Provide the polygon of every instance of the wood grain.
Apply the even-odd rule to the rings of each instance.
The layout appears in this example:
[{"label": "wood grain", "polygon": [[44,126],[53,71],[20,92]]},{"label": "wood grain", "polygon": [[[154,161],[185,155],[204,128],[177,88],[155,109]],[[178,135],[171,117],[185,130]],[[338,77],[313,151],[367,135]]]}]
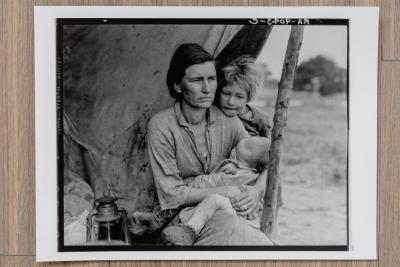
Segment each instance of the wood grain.
[{"label": "wood grain", "polygon": [[202,267],[206,266],[225,267],[276,267],[277,265],[275,261],[166,261],[162,262],[158,261],[153,261],[131,262],[124,262],[121,261],[117,262],[111,262],[110,266],[115,267],[137,267],[141,266],[152,267],[176,267],[174,266],[181,267]]},{"label": "wood grain", "polygon": [[379,0],[350,0],[350,5],[353,6],[379,6]]},{"label": "wood grain", "polygon": [[[122,266],[144,266],[148,267],[171,266],[267,266],[280,266],[284,267],[295,266],[339,266],[365,267],[380,266],[400,266],[400,223],[400,198],[398,193],[400,185],[400,171],[399,164],[400,146],[397,141],[400,129],[400,120],[396,117],[400,110],[399,104],[400,98],[399,86],[400,61],[400,35],[399,31],[400,7],[399,1],[359,0],[291,0],[287,1],[281,0],[264,1],[260,0],[200,1],[169,1],[85,0],[1,0],[0,5],[0,180],[0,255],[0,266]],[[380,62],[379,121],[379,237],[379,261],[373,261],[212,261],[175,261],[163,262],[149,261],[127,262],[59,263],[36,264],[34,256],[22,256],[35,254],[34,230],[35,226],[34,159],[34,84],[33,61],[33,4],[40,5],[257,5],[330,5],[381,5],[381,24],[382,58]]]},{"label": "wood grain", "polygon": [[400,181],[400,171],[398,164],[400,157],[400,146],[397,145],[400,134],[400,121],[398,115],[400,111],[399,100],[400,102],[400,95],[397,90],[400,86],[399,72],[400,74],[400,61],[394,62],[382,62],[381,66],[380,109],[380,138],[379,142],[380,152],[379,164],[380,168],[379,174],[380,198],[380,203],[379,208],[380,212],[379,221],[380,226],[379,233],[379,259],[383,266],[400,266],[400,256],[398,252],[400,249],[400,231],[399,227],[400,211],[400,197],[399,193]]},{"label": "wood grain", "polygon": [[2,138],[5,142],[2,149],[2,162],[5,173],[1,175],[4,183],[0,188],[0,195],[2,195],[2,208],[1,241],[4,254],[34,254],[35,205],[34,146],[34,87],[33,64],[33,15],[31,11],[32,1],[3,1],[2,14],[2,20],[6,26],[4,30],[6,37],[2,45],[5,52],[5,79],[2,78],[2,115],[4,111],[7,115],[2,118]]},{"label": "wood grain", "polygon": [[[3,77],[6,77],[6,68],[0,66],[0,181],[3,181],[8,174],[8,166],[7,162],[8,156],[8,151],[7,147],[8,141],[7,129],[8,119],[6,102],[7,96],[6,83]],[[4,181],[0,187],[0,255],[4,253],[6,245],[5,232],[5,217],[3,216],[5,213],[6,197],[1,188],[5,186]],[[0,62],[6,62],[6,27],[0,27]],[[0,1],[0,25],[5,25],[5,3],[2,1]]]},{"label": "wood grain", "polygon": [[12,266],[13,267],[40,267],[38,266],[45,267],[109,267],[109,262],[63,262],[41,263],[36,263],[35,258],[34,256],[3,256],[1,257],[0,258],[0,267]]},{"label": "wood grain", "polygon": [[394,0],[396,1],[382,1],[381,6],[382,28],[382,54],[384,60],[400,60],[400,29],[399,25],[400,21],[400,1]]}]

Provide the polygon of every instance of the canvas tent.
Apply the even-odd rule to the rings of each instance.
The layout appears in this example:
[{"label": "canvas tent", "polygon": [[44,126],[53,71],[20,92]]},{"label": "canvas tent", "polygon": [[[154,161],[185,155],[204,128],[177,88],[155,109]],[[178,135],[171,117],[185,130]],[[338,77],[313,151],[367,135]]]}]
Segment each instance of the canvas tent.
[{"label": "canvas tent", "polygon": [[117,203],[126,209],[129,214],[136,210],[151,211],[156,203],[153,180],[149,165],[145,140],[147,122],[157,112],[171,105],[173,100],[169,96],[165,78],[171,56],[180,43],[197,43],[201,45],[221,62],[246,54],[257,57],[265,43],[272,28],[265,25],[175,25],[137,24],[99,25],[63,25],[63,100],[64,158],[64,211],[65,219],[81,214],[84,209],[90,208],[95,198],[99,198],[107,191],[121,199]]}]

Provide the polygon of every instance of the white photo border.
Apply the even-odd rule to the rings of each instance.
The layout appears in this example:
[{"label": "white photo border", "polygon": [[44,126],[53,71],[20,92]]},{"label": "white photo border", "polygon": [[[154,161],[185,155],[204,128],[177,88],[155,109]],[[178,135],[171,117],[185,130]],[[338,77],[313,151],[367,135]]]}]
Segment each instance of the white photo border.
[{"label": "white photo border", "polygon": [[[268,259],[376,259],[377,253],[376,245],[377,235],[376,227],[377,187],[377,117],[378,29],[379,9],[375,7],[41,7],[35,6],[35,119],[36,131],[36,248],[37,261],[106,260],[204,260],[208,259],[229,260]],[[82,252],[57,252],[57,246],[57,133],[56,86],[56,18],[197,18],[330,18],[350,20],[349,33],[349,112],[350,127],[349,132],[348,176],[349,238],[349,251],[188,251],[138,251]]]}]

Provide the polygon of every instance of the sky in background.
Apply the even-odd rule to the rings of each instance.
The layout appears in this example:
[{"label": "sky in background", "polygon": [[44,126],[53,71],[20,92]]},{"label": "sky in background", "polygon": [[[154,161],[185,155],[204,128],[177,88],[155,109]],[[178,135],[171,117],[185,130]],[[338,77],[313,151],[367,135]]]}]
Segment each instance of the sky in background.
[{"label": "sky in background", "polygon": [[[299,63],[307,60],[320,54],[334,60],[339,67],[346,68],[347,66],[347,26],[306,26],[304,31],[303,42],[299,57]],[[290,26],[274,26],[266,44],[260,54],[257,61],[264,62],[268,65],[274,79],[280,79],[282,68],[290,32]]]}]

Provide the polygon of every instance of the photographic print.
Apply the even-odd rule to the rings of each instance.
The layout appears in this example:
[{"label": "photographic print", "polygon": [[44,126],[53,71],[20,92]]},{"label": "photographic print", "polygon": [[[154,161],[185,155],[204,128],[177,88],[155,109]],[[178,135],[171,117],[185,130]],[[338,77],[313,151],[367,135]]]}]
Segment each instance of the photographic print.
[{"label": "photographic print", "polygon": [[348,127],[347,104],[348,20],[284,19],[250,19],[58,19],[57,24],[59,75],[59,110],[60,132],[58,137],[59,153],[59,208],[61,212],[59,250],[77,249],[70,246],[82,246],[82,250],[97,250],[101,245],[111,250],[128,249],[172,249],[176,246],[191,250],[211,246],[237,250],[247,247],[269,250],[284,250],[295,245],[299,249],[322,250],[347,250],[347,153]]},{"label": "photographic print", "polygon": [[[309,9],[265,8],[265,13],[253,9],[195,8],[115,8],[116,14],[100,7],[96,16],[84,14],[91,8],[72,7],[64,9],[40,8],[41,17],[35,15],[35,27],[43,25],[36,33],[37,147],[37,243],[39,260],[154,259],[340,259],[369,257],[375,254],[374,228],[376,201],[376,140],[372,141],[376,127],[376,74],[373,69],[374,54],[375,34],[369,42],[365,29],[375,29],[360,24],[367,12],[354,14],[348,9],[327,14],[329,8],[321,9],[319,18]],[[54,42],[41,36],[54,28]],[[375,123],[366,125],[360,114],[369,115]],[[154,15],[161,11],[171,11],[170,15]],[[364,211],[365,204],[371,208],[368,216]],[[42,88],[51,94],[46,97]]]}]

